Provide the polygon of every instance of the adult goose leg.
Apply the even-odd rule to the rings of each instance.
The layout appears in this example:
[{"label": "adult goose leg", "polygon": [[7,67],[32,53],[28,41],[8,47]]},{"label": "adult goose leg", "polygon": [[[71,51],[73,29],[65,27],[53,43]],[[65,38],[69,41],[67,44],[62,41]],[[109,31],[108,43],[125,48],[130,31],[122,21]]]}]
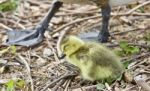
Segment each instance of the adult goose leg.
[{"label": "adult goose leg", "polygon": [[43,40],[45,31],[48,27],[50,21],[54,15],[59,9],[62,5],[62,2],[61,2],[57,0],[55,0],[52,4],[52,6],[45,17],[43,19],[35,28],[34,30],[27,30],[19,31],[13,30],[15,31],[10,31],[6,34],[8,34],[8,38],[6,42],[6,45],[18,45],[25,46],[30,47],[28,46],[33,46],[39,43]]}]

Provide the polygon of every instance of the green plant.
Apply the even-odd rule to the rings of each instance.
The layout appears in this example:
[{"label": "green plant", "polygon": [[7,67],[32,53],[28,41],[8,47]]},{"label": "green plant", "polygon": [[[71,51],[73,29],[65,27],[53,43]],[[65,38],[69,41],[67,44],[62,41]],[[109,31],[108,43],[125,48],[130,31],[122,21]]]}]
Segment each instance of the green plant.
[{"label": "green plant", "polygon": [[6,91],[15,91],[15,89],[14,80],[12,80],[8,81],[5,85],[6,87]]},{"label": "green plant", "polygon": [[4,12],[7,11],[15,10],[17,8],[18,4],[18,0],[6,0],[0,3],[0,11]]},{"label": "green plant", "polygon": [[2,49],[1,47],[0,52],[0,56],[4,55],[5,54],[10,53],[14,55],[16,54],[16,46],[9,46],[9,47]]},{"label": "green plant", "polygon": [[121,49],[122,50],[117,51],[117,53],[119,56],[123,56],[135,54],[139,52],[140,51],[139,47],[130,45],[125,41],[121,41],[119,44],[119,45]]},{"label": "green plant", "polygon": [[10,80],[6,83],[4,84],[6,91],[15,91],[17,89],[23,89],[25,86],[25,81],[21,79],[17,79],[19,80]]}]

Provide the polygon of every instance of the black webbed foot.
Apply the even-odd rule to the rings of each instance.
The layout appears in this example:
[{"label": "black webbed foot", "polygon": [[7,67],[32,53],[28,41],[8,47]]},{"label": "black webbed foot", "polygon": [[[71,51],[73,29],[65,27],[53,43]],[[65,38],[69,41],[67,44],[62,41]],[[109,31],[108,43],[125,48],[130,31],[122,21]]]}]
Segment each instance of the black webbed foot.
[{"label": "black webbed foot", "polygon": [[55,0],[52,4],[52,6],[45,17],[44,18],[39,24],[39,26],[38,24],[34,30],[23,31],[25,30],[21,31],[19,31],[13,30],[15,31],[10,31],[7,33],[8,37],[7,42],[6,40],[6,45],[18,45],[25,46],[30,47],[28,46],[33,46],[41,42],[42,42],[42,39],[43,41],[45,31],[48,27],[49,23],[51,19],[54,15],[59,9],[62,5],[63,3],[57,0]]},{"label": "black webbed foot", "polygon": [[98,36],[98,41],[100,41],[102,43],[108,42],[110,34],[109,33],[109,32],[104,33],[100,32]]},{"label": "black webbed foot", "polygon": [[19,45],[29,47],[29,46],[33,46],[41,42],[42,42],[42,41],[44,37],[44,35],[39,33],[37,30],[30,30],[32,31],[27,30],[19,31],[14,30],[12,31],[7,32],[8,38],[6,42],[6,45]]}]

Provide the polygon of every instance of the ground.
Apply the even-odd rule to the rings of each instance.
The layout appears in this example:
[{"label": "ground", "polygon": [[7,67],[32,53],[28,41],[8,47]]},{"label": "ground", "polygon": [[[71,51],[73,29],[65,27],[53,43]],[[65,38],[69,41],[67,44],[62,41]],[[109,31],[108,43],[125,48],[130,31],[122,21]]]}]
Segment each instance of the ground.
[{"label": "ground", "polygon": [[[33,29],[42,19],[50,7],[51,5],[51,0],[20,0],[18,8],[15,11],[3,12],[0,13],[0,61],[0,88],[3,91],[7,88],[8,90],[11,81],[16,85],[13,85],[16,91],[45,91],[44,88],[47,91],[96,91],[95,88],[102,88],[102,87],[91,82],[82,82],[83,80],[81,76],[72,74],[73,67],[68,64],[69,63],[64,64],[58,58],[59,51],[57,47],[58,39],[60,37],[64,34],[64,30],[68,32],[64,35],[72,34],[76,35],[88,32],[92,30],[96,33],[101,27],[101,20],[100,9],[94,5],[78,5],[76,4],[72,5],[68,5],[64,4],[60,10],[55,16],[49,24],[49,28],[47,30],[45,34],[45,38],[43,42],[33,47],[11,46],[6,46],[2,44],[7,40],[6,30],[19,29],[17,30],[26,29]],[[135,80],[136,83],[124,82],[128,80],[120,79],[122,80],[109,85],[105,84],[106,88],[103,89],[103,91],[150,91],[150,56],[149,58],[150,52],[150,6],[149,8],[150,2],[147,0],[139,0],[139,2],[127,6],[113,7],[112,10],[112,14],[109,28],[111,35],[109,42],[104,44],[109,47],[117,53],[121,57],[121,61],[126,63],[127,68],[130,72]],[[125,79],[131,79],[128,75]],[[11,89],[7,91],[12,91]]]}]

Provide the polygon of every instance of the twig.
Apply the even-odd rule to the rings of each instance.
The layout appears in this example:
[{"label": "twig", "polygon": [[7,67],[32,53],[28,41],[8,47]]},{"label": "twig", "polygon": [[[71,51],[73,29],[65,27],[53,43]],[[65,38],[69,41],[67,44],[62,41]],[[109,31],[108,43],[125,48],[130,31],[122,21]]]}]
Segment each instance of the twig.
[{"label": "twig", "polygon": [[52,90],[53,91],[58,91],[58,87],[62,85],[65,81],[65,79],[63,79],[59,81]]},{"label": "twig", "polygon": [[[129,69],[132,69],[146,62],[148,60],[138,61],[140,60],[136,61],[135,62],[133,66],[128,66]],[[140,71],[140,73],[141,73],[141,72]],[[138,72],[138,74],[139,74],[139,73]]]},{"label": "twig", "polygon": [[21,24],[20,23],[10,19],[0,19],[3,21],[7,21],[14,24],[15,25],[19,26],[20,28],[25,29],[25,27]]},{"label": "twig", "polygon": [[58,62],[60,62],[58,57],[56,53],[55,54],[55,50],[52,46],[48,39],[46,39],[47,42],[49,47],[51,48],[54,55],[55,60]]},{"label": "twig", "polygon": [[[137,46],[141,48],[150,48],[150,46],[148,45],[138,44],[132,43],[128,43],[128,45],[133,46]],[[118,44],[112,44],[108,45],[105,46],[109,47],[116,47],[120,45]]]},{"label": "twig", "polygon": [[71,80],[70,78],[67,82],[66,86],[64,90],[64,91],[68,91],[68,88],[71,82]]},{"label": "twig", "polygon": [[18,55],[18,56],[24,64],[26,66],[29,79],[30,79],[31,86],[31,90],[34,91],[34,86],[33,81],[31,75],[31,71],[29,66],[26,60],[19,54]]},{"label": "twig", "polygon": [[76,76],[78,74],[68,74],[68,73],[64,75],[50,83],[45,86],[41,91],[45,91],[46,89],[52,85],[56,84],[56,83],[62,79],[65,79],[71,76]]},{"label": "twig", "polygon": [[139,86],[145,91],[150,91],[150,87],[146,82],[142,80],[138,80],[134,79],[138,85]]},{"label": "twig", "polygon": [[[86,90],[91,91],[89,90],[97,88],[97,85],[92,85],[88,86],[81,87],[73,88],[75,87],[71,88],[68,88],[72,91],[72,90],[77,91],[79,90],[84,91],[88,91]],[[105,89],[101,89],[103,91],[107,91]]]},{"label": "twig", "polygon": [[150,16],[150,13],[143,13],[133,12],[132,15],[135,16]]},{"label": "twig", "polygon": [[73,12],[69,13],[71,12],[67,13],[59,13],[55,15],[57,16],[64,16],[77,15],[86,15],[91,14],[100,13],[100,11],[89,11],[85,12]]},{"label": "twig", "polygon": [[65,35],[72,27],[68,27],[63,30],[65,31],[62,31],[57,43],[57,50],[58,56],[61,56],[62,53],[60,49],[60,44]]},{"label": "twig", "polygon": [[64,25],[63,25],[55,30],[56,31],[52,32],[52,34],[56,34],[55,33],[60,31],[64,29],[64,28],[73,24],[81,22],[87,20],[97,18],[101,16],[99,15],[94,15],[96,16],[92,16],[80,19],[75,20]]},{"label": "twig", "polygon": [[8,30],[12,31],[13,29],[1,23],[0,22],[0,26]]},{"label": "twig", "polygon": [[150,54],[150,52],[147,52],[147,53],[134,56],[133,56],[129,58],[125,58],[121,59],[124,60],[128,59],[129,61],[137,59],[143,57],[149,56]]},{"label": "twig", "polygon": [[140,28],[135,28],[133,29],[132,29],[125,31],[114,33],[111,34],[111,36],[124,34],[126,33],[135,31],[139,29]]},{"label": "twig", "polygon": [[122,91],[132,91],[130,90],[136,87],[137,86],[130,86],[132,87],[128,87]]},{"label": "twig", "polygon": [[25,30],[26,29],[25,26],[19,23],[21,19],[19,19],[16,23],[15,25],[17,26],[17,25],[21,28]]},{"label": "twig", "polygon": [[144,6],[148,4],[150,4],[150,1],[149,0],[137,6],[126,13],[126,14],[130,14],[139,8]]},{"label": "twig", "polygon": [[125,31],[114,33],[111,34],[111,36],[124,34],[130,32],[131,32],[139,30],[143,30],[141,29],[145,30],[150,28],[149,24],[147,27],[143,28],[135,28]]},{"label": "twig", "polygon": [[39,6],[41,5],[41,2],[39,0],[38,2],[35,0],[26,0],[28,3]]}]

